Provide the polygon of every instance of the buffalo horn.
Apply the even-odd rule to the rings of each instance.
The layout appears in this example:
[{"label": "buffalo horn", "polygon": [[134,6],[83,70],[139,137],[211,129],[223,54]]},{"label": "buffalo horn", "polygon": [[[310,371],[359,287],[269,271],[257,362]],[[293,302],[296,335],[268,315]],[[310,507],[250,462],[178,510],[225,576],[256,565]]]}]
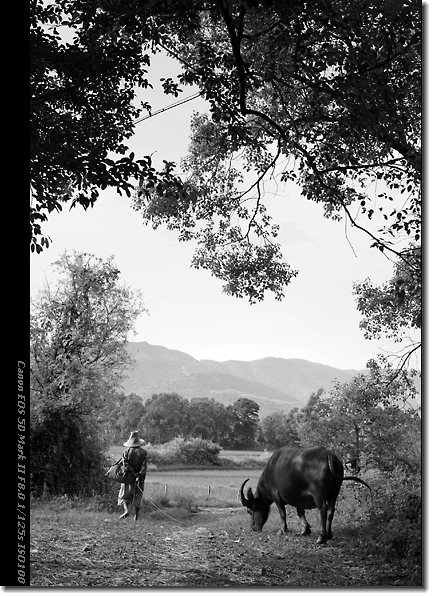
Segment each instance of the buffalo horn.
[{"label": "buffalo horn", "polygon": [[249,500],[245,498],[243,491],[245,485],[248,481],[250,479],[246,479],[241,486],[240,491],[240,497],[242,505],[246,507],[249,507],[251,503],[250,502]]}]

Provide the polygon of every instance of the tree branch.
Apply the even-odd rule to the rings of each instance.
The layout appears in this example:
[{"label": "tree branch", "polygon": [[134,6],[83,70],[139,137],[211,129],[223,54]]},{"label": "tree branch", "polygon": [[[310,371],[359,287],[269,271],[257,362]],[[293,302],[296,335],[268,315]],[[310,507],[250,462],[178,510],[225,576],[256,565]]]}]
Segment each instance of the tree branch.
[{"label": "tree branch", "polygon": [[379,239],[367,229],[359,225],[352,216],[347,207],[341,199],[340,203],[347,216],[350,221],[352,226],[364,232],[372,238],[379,247],[382,247],[382,250],[386,250],[394,254],[401,260],[411,269],[416,270],[409,261],[403,257],[402,252],[396,250],[387,245],[386,243]]},{"label": "tree branch", "polygon": [[[254,115],[259,117],[276,129],[281,136],[284,137],[286,132],[279,124],[262,112],[255,110],[248,109],[246,103],[246,97],[247,93],[246,84],[246,76],[245,67],[240,48],[240,39],[235,29],[230,12],[225,1],[225,0],[221,4],[221,12],[225,22],[229,36],[233,53],[235,59],[238,76],[240,94],[239,95],[240,111],[243,116],[250,115]],[[240,14],[242,23],[245,12],[244,6],[241,8]]]}]

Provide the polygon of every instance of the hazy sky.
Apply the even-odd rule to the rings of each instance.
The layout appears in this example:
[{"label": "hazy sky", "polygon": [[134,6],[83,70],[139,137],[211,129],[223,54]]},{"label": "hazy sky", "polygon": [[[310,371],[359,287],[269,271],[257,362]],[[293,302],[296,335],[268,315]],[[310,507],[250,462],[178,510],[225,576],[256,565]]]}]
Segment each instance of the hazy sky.
[{"label": "hazy sky", "polygon": [[[80,207],[51,215],[43,230],[53,240],[49,249],[31,256],[31,289],[32,295],[48,280],[54,280],[51,264],[65,251],[85,251],[105,258],[112,254],[126,284],[141,290],[148,312],[137,320],[136,335],[129,338],[183,351],[198,359],[226,360],[230,359],[249,360],[270,356],[285,358],[301,358],[341,368],[364,368],[368,359],[392,347],[384,341],[366,341],[358,327],[360,318],[352,292],[352,282],[370,277],[374,283],[382,283],[391,277],[393,265],[377,251],[369,248],[371,242],[363,233],[323,218],[322,206],[301,199],[299,190],[293,185],[278,188],[278,196],[271,196],[272,187],[266,188],[266,204],[280,226],[280,241],[286,261],[300,272],[286,289],[284,301],[278,303],[270,293],[264,302],[252,306],[246,301],[222,294],[222,283],[205,271],[189,268],[194,246],[178,242],[175,234],[162,229],[155,231],[143,224],[140,214],[132,210],[128,199],[111,190],[102,193],[94,208],[85,213]],[[157,165],[164,159],[177,162],[187,153],[190,118],[193,111],[206,111],[203,100],[194,100],[137,124],[135,137],[128,143],[137,156],[152,154]],[[150,72],[155,88],[160,77],[175,76],[180,70],[159,56]],[[176,99],[157,90],[144,95],[155,110],[173,103]],[[185,89],[184,96],[192,95],[194,90]]]}]

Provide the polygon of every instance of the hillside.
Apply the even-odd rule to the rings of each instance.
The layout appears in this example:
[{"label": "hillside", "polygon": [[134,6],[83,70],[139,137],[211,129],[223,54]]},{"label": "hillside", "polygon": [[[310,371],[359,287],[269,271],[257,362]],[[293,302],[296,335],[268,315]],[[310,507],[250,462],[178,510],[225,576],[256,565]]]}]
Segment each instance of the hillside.
[{"label": "hillside", "polygon": [[145,399],[151,397],[154,393],[175,392],[187,398],[200,397],[210,397],[225,404],[231,404],[241,397],[252,399],[260,405],[260,415],[264,416],[276,410],[288,411],[293,407],[302,407],[307,401],[312,393],[320,388],[331,389],[334,380],[348,381],[358,372],[354,370],[343,370],[299,359],[266,358],[252,361],[230,361],[220,362],[208,360],[200,361],[185,353],[160,346],[151,345],[146,342],[129,342],[126,348],[135,362],[127,372],[123,385],[125,393],[134,393]]}]

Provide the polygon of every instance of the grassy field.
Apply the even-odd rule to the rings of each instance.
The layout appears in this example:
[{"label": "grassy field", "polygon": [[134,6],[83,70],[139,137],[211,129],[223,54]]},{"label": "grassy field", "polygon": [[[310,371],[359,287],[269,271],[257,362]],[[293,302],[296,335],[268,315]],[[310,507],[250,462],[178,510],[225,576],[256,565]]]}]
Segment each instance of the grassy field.
[{"label": "grassy field", "polygon": [[242,482],[248,478],[253,488],[261,474],[260,470],[184,470],[172,471],[149,471],[147,475],[145,493],[148,499],[166,492],[169,498],[176,499],[179,494],[191,496],[199,505],[230,506],[240,506],[237,495]]},{"label": "grassy field", "polygon": [[[158,469],[150,464],[147,474],[145,486],[145,495],[152,500],[158,499],[165,494],[171,499],[178,499],[179,495],[192,497],[197,504],[219,506],[240,506],[238,495],[239,487],[248,478],[253,489],[271,453],[267,452],[247,451],[233,451],[221,450],[220,457],[222,463],[227,459],[239,466],[244,462],[254,460],[257,466],[253,469],[214,467],[210,469]],[[123,446],[112,446],[108,452],[114,461],[120,458],[124,450]]]},{"label": "grassy field", "polygon": [[[186,497],[177,507],[164,507],[160,498],[157,509],[145,499],[141,518],[135,523],[131,517],[121,521],[115,502],[114,482],[112,504],[96,499],[84,500],[61,497],[33,502],[31,513],[31,585],[39,587],[247,587],[383,587],[420,586],[421,579],[418,570],[414,574],[409,561],[384,562],[362,546],[369,531],[368,525],[371,503],[361,487],[343,486],[334,522],[334,539],[320,547],[316,543],[320,523],[315,510],[306,515],[312,528],[312,536],[300,537],[301,524],[293,508],[286,508],[290,534],[278,537],[280,521],[274,505],[262,533],[250,532],[250,517],[235,498],[233,507],[221,507],[223,490],[237,492],[239,480],[251,477],[251,485],[255,483],[250,470],[194,471],[149,473],[144,498],[158,499],[157,492],[166,482],[174,497]],[[198,505],[192,514],[181,504],[192,500]],[[211,499],[207,500],[205,488],[209,485],[218,487]]]}]

